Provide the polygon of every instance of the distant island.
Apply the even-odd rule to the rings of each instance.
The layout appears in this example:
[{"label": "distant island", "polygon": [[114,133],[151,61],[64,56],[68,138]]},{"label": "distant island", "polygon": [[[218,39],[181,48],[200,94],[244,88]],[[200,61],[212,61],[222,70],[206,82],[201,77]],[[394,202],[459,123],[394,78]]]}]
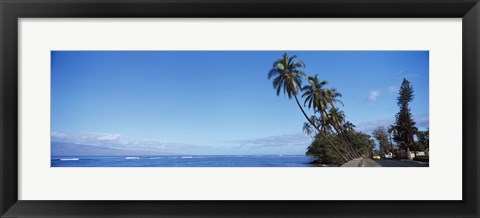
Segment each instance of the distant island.
[{"label": "distant island", "polygon": [[89,145],[78,144],[74,143],[58,142],[51,142],[51,155],[55,157],[62,156],[132,156],[141,155],[139,156],[146,155],[182,155],[177,153],[170,153],[152,150],[141,150],[133,149],[135,150],[117,149],[103,146]]}]

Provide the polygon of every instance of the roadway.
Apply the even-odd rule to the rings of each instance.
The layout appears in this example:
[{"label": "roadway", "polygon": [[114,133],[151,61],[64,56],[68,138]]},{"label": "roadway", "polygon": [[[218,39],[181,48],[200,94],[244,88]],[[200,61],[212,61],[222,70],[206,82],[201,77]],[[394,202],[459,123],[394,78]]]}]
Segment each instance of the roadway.
[{"label": "roadway", "polygon": [[378,160],[373,160],[382,167],[429,167],[429,163],[427,162],[420,162],[407,160],[389,159],[382,159]]}]

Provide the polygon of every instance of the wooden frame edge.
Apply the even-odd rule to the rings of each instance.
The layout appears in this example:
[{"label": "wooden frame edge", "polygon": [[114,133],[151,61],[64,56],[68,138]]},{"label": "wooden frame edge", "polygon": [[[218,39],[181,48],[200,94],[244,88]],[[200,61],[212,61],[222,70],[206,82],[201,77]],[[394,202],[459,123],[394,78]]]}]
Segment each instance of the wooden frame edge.
[{"label": "wooden frame edge", "polygon": [[[154,17],[160,14],[164,17],[334,17],[463,17],[463,72],[476,72],[476,74],[463,74],[463,138],[471,139],[477,147],[464,148],[463,174],[464,202],[430,202],[425,206],[430,209],[440,205],[457,205],[451,215],[466,217],[477,217],[480,213],[477,207],[479,200],[479,159],[480,155],[478,147],[479,140],[478,131],[479,117],[480,51],[480,6],[477,0],[414,0],[410,1],[382,0],[355,1],[351,0],[303,0],[303,6],[287,0],[238,1],[234,0],[220,1],[215,0],[203,1],[180,0],[176,1],[162,0],[148,0],[136,4],[132,1],[50,0],[33,1],[29,0],[0,0],[0,22],[1,26],[0,47],[0,178],[0,217],[53,216],[137,216],[170,215],[174,217],[186,217],[192,214],[181,213],[185,206],[189,206],[193,212],[206,217],[214,216],[229,217],[240,215],[252,217],[280,216],[285,217],[303,217],[320,216],[309,214],[299,214],[284,208],[279,210],[284,214],[275,214],[264,212],[258,202],[233,202],[211,201],[201,202],[183,201],[179,202],[125,201],[71,201],[67,202],[57,201],[18,201],[18,99],[17,56],[18,32],[17,17],[80,17],[84,16],[91,17]],[[386,205],[390,204],[382,201],[369,201],[362,203],[348,201],[322,202],[333,211],[338,210],[338,204],[345,204],[352,208],[366,208],[369,204]],[[282,11],[282,7],[304,8],[307,12],[299,13],[289,13]],[[280,11],[264,14],[265,7],[277,3]],[[296,208],[305,209],[315,206],[312,202],[301,201]],[[276,202],[268,201],[265,205],[281,207],[292,202]],[[122,10],[125,5],[138,5],[132,11]],[[238,6],[238,9],[230,10],[231,14],[220,10],[234,6]],[[218,215],[209,212],[219,206],[224,208],[217,209]],[[57,206],[63,206],[55,212],[47,212]],[[170,11],[161,8],[166,5],[175,9]],[[247,8],[251,10],[249,16],[243,16]],[[327,211],[324,216],[338,216]],[[423,11],[430,6],[435,8],[429,12]],[[82,6],[78,10],[69,4]],[[117,207],[118,213],[108,213]],[[64,11],[54,11],[60,7],[64,7]],[[252,209],[253,213],[246,213],[248,208]],[[474,196],[465,190],[476,192]],[[403,217],[413,214],[398,214]],[[93,9],[87,14],[85,9]],[[361,216],[378,214],[358,214]],[[421,213],[416,216],[428,216]],[[217,12],[212,16],[213,9]],[[113,10],[105,11],[107,7]],[[388,10],[378,10],[384,7]],[[162,202],[162,207],[156,204]],[[346,213],[341,216],[351,216]],[[471,107],[464,107],[468,103]],[[392,203],[406,203],[396,201]],[[97,8],[91,6],[102,6]]]}]

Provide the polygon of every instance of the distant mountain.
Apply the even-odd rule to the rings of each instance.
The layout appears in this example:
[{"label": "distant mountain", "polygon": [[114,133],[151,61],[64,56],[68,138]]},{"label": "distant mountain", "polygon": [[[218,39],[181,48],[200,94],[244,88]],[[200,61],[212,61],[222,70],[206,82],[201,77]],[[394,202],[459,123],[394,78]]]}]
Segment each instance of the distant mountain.
[{"label": "distant mountain", "polygon": [[58,142],[51,142],[51,156],[121,156],[144,155],[176,155],[176,154],[164,152],[157,151],[135,150],[126,150],[118,149],[103,147],[92,145],[85,145],[72,143]]}]

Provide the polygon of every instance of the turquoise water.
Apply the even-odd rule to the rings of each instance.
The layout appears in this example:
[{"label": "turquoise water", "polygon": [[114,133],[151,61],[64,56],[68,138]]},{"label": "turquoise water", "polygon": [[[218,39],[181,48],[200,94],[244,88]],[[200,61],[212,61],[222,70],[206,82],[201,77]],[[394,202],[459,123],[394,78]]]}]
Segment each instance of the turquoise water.
[{"label": "turquoise water", "polygon": [[309,163],[315,159],[302,155],[191,155],[184,155],[180,156],[104,156],[100,157],[96,156],[73,156],[51,157],[51,167],[307,167],[318,166]]}]

